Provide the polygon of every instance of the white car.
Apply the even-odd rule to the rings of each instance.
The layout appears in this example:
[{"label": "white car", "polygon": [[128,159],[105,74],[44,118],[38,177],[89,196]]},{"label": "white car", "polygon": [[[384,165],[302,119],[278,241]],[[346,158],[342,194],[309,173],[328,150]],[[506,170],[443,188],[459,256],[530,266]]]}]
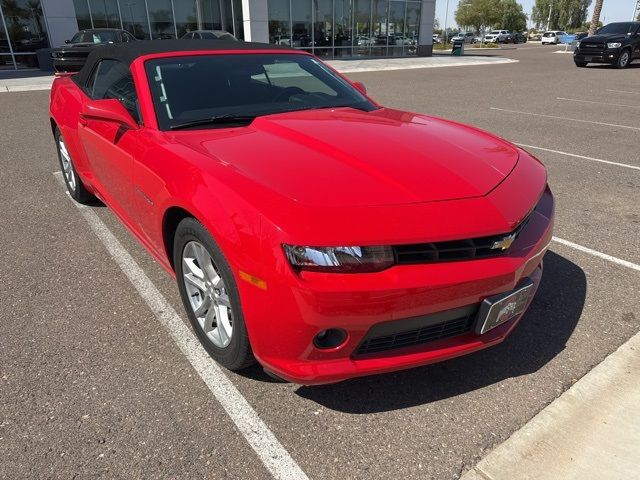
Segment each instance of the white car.
[{"label": "white car", "polygon": [[452,43],[454,41],[462,41],[465,43],[474,43],[474,37],[475,37],[474,33],[470,32],[461,32],[457,34],[451,39]]},{"label": "white car", "polygon": [[510,38],[510,34],[508,30],[494,30],[485,36],[484,43],[501,43],[506,41]]},{"label": "white car", "polygon": [[556,45],[560,43],[560,37],[568,34],[563,31],[547,31],[542,34],[541,41],[542,45],[548,44],[552,44]]}]

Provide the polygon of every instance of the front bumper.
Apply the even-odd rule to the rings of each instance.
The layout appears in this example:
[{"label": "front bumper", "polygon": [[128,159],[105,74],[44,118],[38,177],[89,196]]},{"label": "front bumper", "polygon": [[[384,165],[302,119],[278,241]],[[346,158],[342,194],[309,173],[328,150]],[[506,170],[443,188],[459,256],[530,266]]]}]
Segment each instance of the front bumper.
[{"label": "front bumper", "polygon": [[[437,362],[473,352],[502,342],[520,320],[522,314],[480,336],[473,333],[473,327],[459,335],[405,348],[399,348],[375,354],[359,355],[358,350],[368,333],[374,326],[395,321],[404,322],[414,318],[478,305],[487,297],[512,290],[528,278],[532,280],[536,291],[542,275],[542,258],[552,238],[554,201],[551,192],[547,189],[534,212],[507,254],[481,259],[410,265],[398,265],[381,272],[366,274],[339,274],[310,272],[294,273],[286,264],[277,270],[277,280],[271,278],[261,300],[255,292],[243,298],[243,307],[255,356],[265,368],[281,378],[297,383],[308,384],[332,383],[354,377],[393,371]],[[335,349],[321,350],[314,346],[313,339],[319,331],[331,328],[344,329],[347,333],[346,341]],[[241,297],[243,289],[252,288],[241,284]]]},{"label": "front bumper", "polygon": [[574,52],[574,61],[579,62],[592,63],[611,64],[615,64],[620,54],[620,49],[607,49],[603,51],[602,50],[595,52],[584,51],[577,48]]}]

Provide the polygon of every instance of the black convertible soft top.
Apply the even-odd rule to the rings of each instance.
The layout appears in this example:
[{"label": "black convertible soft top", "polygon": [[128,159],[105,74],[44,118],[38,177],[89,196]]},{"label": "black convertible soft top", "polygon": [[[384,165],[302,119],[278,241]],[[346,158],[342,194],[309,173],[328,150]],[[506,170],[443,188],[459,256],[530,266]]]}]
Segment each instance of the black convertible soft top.
[{"label": "black convertible soft top", "polygon": [[263,43],[222,40],[178,39],[176,40],[146,40],[127,43],[107,44],[94,49],[89,55],[86,62],[75,79],[81,85],[85,83],[97,63],[104,59],[118,60],[129,65],[137,58],[145,55],[168,52],[183,52],[209,50],[213,51],[220,50],[270,50],[274,49],[292,51],[289,47]]}]

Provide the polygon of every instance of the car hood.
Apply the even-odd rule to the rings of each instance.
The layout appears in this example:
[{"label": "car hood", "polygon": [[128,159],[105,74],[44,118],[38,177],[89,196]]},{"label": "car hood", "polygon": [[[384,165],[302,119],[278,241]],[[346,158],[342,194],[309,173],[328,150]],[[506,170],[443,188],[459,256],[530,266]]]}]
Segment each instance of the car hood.
[{"label": "car hood", "polygon": [[403,204],[461,199],[484,196],[497,186],[513,169],[518,159],[518,151],[511,145],[485,132],[446,120],[389,109],[366,112],[347,108],[294,112],[258,117],[247,127],[174,132],[176,140],[238,171],[258,183],[301,204],[324,206],[354,206]]},{"label": "car hood", "polygon": [[600,35],[589,36],[582,39],[581,41],[584,41],[588,43],[594,43],[617,42],[621,42],[629,38],[623,34],[598,34]]}]

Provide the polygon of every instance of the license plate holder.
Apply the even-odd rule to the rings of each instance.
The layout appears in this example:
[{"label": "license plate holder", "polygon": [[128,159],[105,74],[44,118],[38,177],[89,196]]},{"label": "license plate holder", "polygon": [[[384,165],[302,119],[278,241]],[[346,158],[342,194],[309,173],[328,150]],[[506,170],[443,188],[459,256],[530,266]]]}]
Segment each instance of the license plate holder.
[{"label": "license plate holder", "polygon": [[534,284],[532,280],[527,279],[521,285],[512,291],[488,297],[481,304],[475,329],[475,333],[481,335],[523,313],[534,291]]},{"label": "license plate holder", "polygon": [[593,59],[593,57],[589,56],[585,56],[584,59],[585,62],[591,62]]}]

